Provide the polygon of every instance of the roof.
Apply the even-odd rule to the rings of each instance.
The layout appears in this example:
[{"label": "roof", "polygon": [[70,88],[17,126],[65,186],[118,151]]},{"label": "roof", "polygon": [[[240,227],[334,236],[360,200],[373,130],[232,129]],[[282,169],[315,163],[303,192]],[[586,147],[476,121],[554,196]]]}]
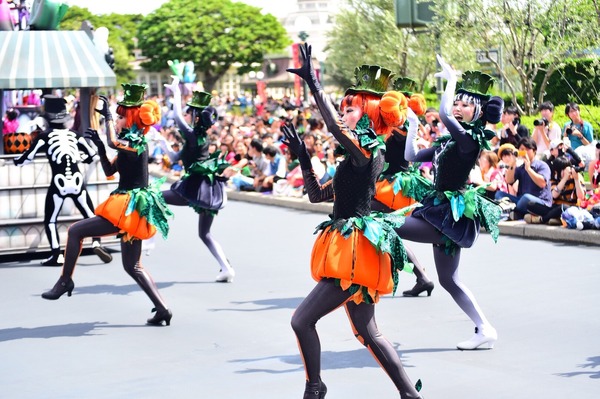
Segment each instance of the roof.
[{"label": "roof", "polygon": [[84,31],[0,31],[0,89],[76,88],[85,87],[103,87],[116,86],[116,76],[90,38]]}]

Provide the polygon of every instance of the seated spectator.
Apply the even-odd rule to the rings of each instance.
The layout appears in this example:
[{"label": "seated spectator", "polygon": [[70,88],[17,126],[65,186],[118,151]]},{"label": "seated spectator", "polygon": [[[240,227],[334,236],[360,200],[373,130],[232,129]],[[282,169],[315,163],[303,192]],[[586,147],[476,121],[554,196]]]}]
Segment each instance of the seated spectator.
[{"label": "seated spectator", "polygon": [[[506,170],[508,169],[511,159],[511,155],[517,156],[518,152],[515,147],[511,144],[507,143],[499,147],[497,153],[499,158],[498,167],[502,172],[505,182],[507,191],[506,192],[516,197],[518,190],[518,181],[511,184],[506,183]],[[506,201],[509,198],[505,197]],[[500,189],[499,191],[505,191]],[[519,165],[521,163],[516,163]]]},{"label": "seated spectator", "polygon": [[516,106],[509,106],[504,109],[503,114],[501,119],[502,127],[500,134],[500,145],[507,143],[509,143],[517,147],[519,142],[522,138],[529,137],[529,131],[526,126],[522,125],[520,119],[520,114]]},{"label": "seated spectator", "polygon": [[553,201],[551,206],[539,203],[530,202],[527,207],[529,214],[526,214],[524,218],[527,223],[561,225],[560,217],[563,211],[570,206],[577,206],[579,201],[585,200],[585,193],[583,177],[571,166],[570,160],[564,156],[560,156],[554,160],[551,181],[552,179],[552,193]]},{"label": "seated spectator", "polygon": [[223,142],[220,144],[221,158],[230,163],[235,157],[235,153],[233,149],[233,144],[231,143],[228,144]]},{"label": "seated spectator", "polygon": [[285,158],[281,155],[276,147],[272,145],[268,145],[263,149],[263,153],[268,163],[268,167],[260,184],[259,192],[263,192],[272,191],[274,183],[281,179],[285,179],[286,175],[286,163]]},{"label": "seated spectator", "polygon": [[546,160],[550,155],[550,145],[553,140],[560,140],[561,136],[561,127],[553,120],[554,114],[554,106],[551,102],[547,101],[542,103],[539,107],[541,118],[534,121],[534,130],[532,136],[537,146],[537,155],[539,159]]},{"label": "seated spectator", "polygon": [[507,185],[502,170],[498,166],[499,160],[495,152],[491,151],[482,151],[479,158],[479,168],[480,174],[472,178],[472,183],[476,185],[486,185],[486,196],[491,199],[494,199],[497,191],[508,192]]},{"label": "seated spectator", "polygon": [[252,158],[248,163],[251,172],[251,176],[246,176],[241,173],[238,173],[232,176],[231,181],[237,190],[242,191],[258,191],[261,185],[260,184],[266,175],[269,164],[264,156],[263,151],[264,148],[262,142],[258,139],[252,139],[248,151],[248,155]]},{"label": "seated spectator", "polygon": [[552,201],[550,178],[551,172],[547,164],[535,157],[537,148],[534,140],[530,137],[526,137],[521,139],[518,144],[518,157],[523,161],[523,165],[517,166],[517,156],[513,154],[507,156],[507,160],[508,166],[505,177],[507,183],[511,184],[517,181],[519,182],[517,195],[516,196],[500,191],[496,192],[496,200],[500,200],[507,196],[516,206],[511,219],[516,220],[523,219],[523,217],[528,211],[528,206],[530,202],[539,203],[551,207]]},{"label": "seated spectator", "polygon": [[589,145],[593,140],[593,129],[592,125],[581,117],[579,105],[573,102],[566,104],[565,111],[565,115],[571,120],[564,124],[563,131],[563,137],[568,139],[570,143],[570,147],[575,150],[581,146]]},{"label": "seated spectator", "polygon": [[590,162],[588,170],[588,175],[593,189],[596,189],[600,187],[600,142],[596,142],[595,147],[595,161]]},{"label": "seated spectator", "polygon": [[552,170],[552,162],[557,158],[561,156],[566,156],[570,161],[572,166],[579,172],[583,171],[585,165],[578,154],[571,148],[567,145],[560,139],[556,139],[551,142],[550,147],[550,155],[546,161]]},{"label": "seated spectator", "polygon": [[235,175],[239,173],[245,176],[251,176],[251,172],[249,166],[249,161],[253,158],[248,155],[248,148],[245,143],[245,141],[239,141],[236,145],[234,158],[230,162],[230,166],[225,169],[222,174],[226,177],[230,178]]}]

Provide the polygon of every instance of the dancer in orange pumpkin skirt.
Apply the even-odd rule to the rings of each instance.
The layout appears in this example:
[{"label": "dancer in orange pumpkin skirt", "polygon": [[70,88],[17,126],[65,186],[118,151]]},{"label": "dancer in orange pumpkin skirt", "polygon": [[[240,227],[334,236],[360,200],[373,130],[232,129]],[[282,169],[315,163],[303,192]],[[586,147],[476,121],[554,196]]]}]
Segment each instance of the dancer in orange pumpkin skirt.
[{"label": "dancer in orange pumpkin skirt", "polygon": [[384,167],[383,139],[377,136],[376,131],[390,132],[392,126],[402,125],[406,110],[401,110],[398,95],[381,96],[389,84],[390,71],[374,66],[358,68],[359,83],[355,88],[347,90],[346,95],[359,98],[358,103],[342,100],[341,119],[316,79],[311,60],[311,47],[306,43],[301,49],[304,62],[299,69],[287,69],[304,79],[310,88],[328,129],[345,149],[346,157],[339,165],[332,181],[321,185],[313,171],[306,147],[292,126],[282,127],[286,143],[299,159],[310,202],[334,200],[332,218],[316,228],[320,231],[313,248],[311,264],[312,275],[317,284],[295,311],[291,323],[296,335],[305,367],[307,380],[303,398],[324,398],[327,390],[321,379],[321,349],[316,327],[318,320],[341,306],[345,308],[357,339],[366,346],[393,381],[402,398],[421,398],[406,373],[395,348],[379,333],[375,319],[375,304],[380,296],[394,291],[399,272],[407,261],[401,239],[394,233],[394,227],[402,224],[403,216],[371,212],[371,201],[375,191],[375,184]]},{"label": "dancer in orange pumpkin skirt", "polygon": [[117,235],[122,239],[121,246],[123,266],[125,270],[137,283],[153,302],[155,315],[147,320],[147,324],[155,325],[170,324],[172,314],[160,294],[156,285],[150,275],[141,265],[142,240],[150,238],[158,231],[166,238],[168,231],[167,217],[172,215],[162,196],[160,189],[162,181],[149,185],[148,162],[148,153],[145,135],[149,128],[160,120],[160,109],[156,101],[143,101],[146,85],[124,84],[125,98],[117,105],[118,120],[113,124],[106,97],[100,97],[102,101],[102,109],[98,111],[104,116],[109,134],[108,145],[118,151],[116,158],[111,161],[107,158],[106,151],[103,143],[95,130],[89,129],[85,132],[98,148],[102,166],[106,176],[111,176],[118,172],[120,176],[118,188],[112,192],[108,199],[96,208],[94,217],[77,222],[70,226],[68,232],[64,263],[61,277],[52,289],[42,294],[45,299],[56,300],[66,292],[70,296],[74,288],[72,276],[85,237]]},{"label": "dancer in orange pumpkin skirt", "polygon": [[[432,183],[421,175],[417,164],[412,164],[406,160],[404,154],[406,143],[407,123],[394,129],[387,139],[386,144],[385,158],[387,166],[376,184],[376,192],[372,206],[373,210],[385,212],[390,212],[413,205],[421,200],[432,188]],[[406,97],[408,107],[417,115],[423,115],[426,109],[426,102],[423,94],[415,93],[417,82],[409,78],[401,77],[394,80],[393,89],[400,95]],[[412,269],[417,279],[415,286],[411,289],[403,292],[403,296],[416,296],[425,291],[430,296],[435,284],[430,280],[411,249],[405,245],[408,259],[413,265]]]}]

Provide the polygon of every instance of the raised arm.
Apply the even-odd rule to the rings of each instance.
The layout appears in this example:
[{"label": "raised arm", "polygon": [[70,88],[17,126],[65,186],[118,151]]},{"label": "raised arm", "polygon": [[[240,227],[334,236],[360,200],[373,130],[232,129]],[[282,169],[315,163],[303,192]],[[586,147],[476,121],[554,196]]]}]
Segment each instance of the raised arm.
[{"label": "raised arm", "polygon": [[436,55],[442,70],[433,76],[443,78],[447,80],[446,87],[441,99],[440,108],[440,118],[443,123],[452,137],[458,144],[462,152],[469,152],[476,149],[478,146],[477,142],[471,137],[455,118],[452,112],[457,81],[456,71],[439,55]]},{"label": "raised arm", "polygon": [[304,60],[303,64],[300,68],[294,69],[287,69],[288,72],[296,74],[306,81],[313,95],[328,130],[346,150],[350,157],[353,164],[357,166],[364,166],[370,161],[371,153],[361,147],[357,138],[354,134],[348,127],[344,125],[337,111],[331,101],[325,94],[320,84],[317,79],[311,60],[311,54],[312,50],[311,46],[306,43],[300,48]]},{"label": "raised arm", "polygon": [[321,185],[312,167],[310,157],[304,143],[300,138],[294,126],[290,125],[282,125],[281,129],[284,136],[283,142],[288,146],[289,150],[297,156],[300,163],[304,181],[304,185],[308,195],[310,202],[314,203],[326,201],[332,199],[334,195],[332,182],[330,181],[323,185]]},{"label": "raised arm", "polygon": [[104,96],[99,96],[95,111],[99,113],[104,116],[107,135],[107,142],[108,146],[114,149],[119,150],[124,150],[128,151],[137,152],[137,150],[131,147],[126,140],[122,140],[117,137],[112,114],[109,109],[109,104],[108,99]]},{"label": "raised arm", "polygon": [[182,133],[186,136],[186,140],[188,139],[187,135],[193,133],[193,128],[188,125],[184,118],[182,108],[182,100],[181,91],[179,85],[179,78],[175,76],[172,76],[173,80],[171,84],[164,84],[164,87],[170,89],[173,95],[173,110],[174,118],[175,122]]}]

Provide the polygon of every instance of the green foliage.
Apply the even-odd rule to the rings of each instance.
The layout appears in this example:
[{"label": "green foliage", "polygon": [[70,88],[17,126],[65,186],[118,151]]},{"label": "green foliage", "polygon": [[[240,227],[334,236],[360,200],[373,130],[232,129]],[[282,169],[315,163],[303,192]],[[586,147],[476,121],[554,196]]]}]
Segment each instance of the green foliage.
[{"label": "green foliage", "polygon": [[[593,104],[600,105],[600,64],[598,58],[570,60],[563,68],[556,71],[550,78],[543,96],[544,101],[550,101],[555,104],[574,102],[582,104]],[[539,88],[543,77],[538,75],[535,80],[536,88]],[[536,90],[536,96],[540,95]]]},{"label": "green foliage", "polygon": [[137,32],[137,26],[142,19],[142,15],[124,14],[94,15],[86,8],[82,8],[75,6],[71,6],[67,12],[60,25],[60,30],[80,30],[81,26],[84,21],[89,21],[95,29],[103,26],[109,29],[108,45],[113,48],[115,63],[114,71],[117,77],[117,84],[128,82],[134,79],[134,74],[129,62],[133,59],[132,52],[134,45],[133,39]]},{"label": "green foliage", "polygon": [[166,68],[167,60],[194,61],[196,73],[204,73],[204,89],[210,91],[218,79],[224,75],[234,63],[242,64],[237,73],[243,74],[255,68],[255,64],[261,64],[265,54],[280,51],[291,43],[285,30],[274,16],[261,14],[260,9],[241,3],[228,0],[171,0],[144,18],[139,27],[139,47],[150,60],[142,65],[150,71],[159,71]]}]

